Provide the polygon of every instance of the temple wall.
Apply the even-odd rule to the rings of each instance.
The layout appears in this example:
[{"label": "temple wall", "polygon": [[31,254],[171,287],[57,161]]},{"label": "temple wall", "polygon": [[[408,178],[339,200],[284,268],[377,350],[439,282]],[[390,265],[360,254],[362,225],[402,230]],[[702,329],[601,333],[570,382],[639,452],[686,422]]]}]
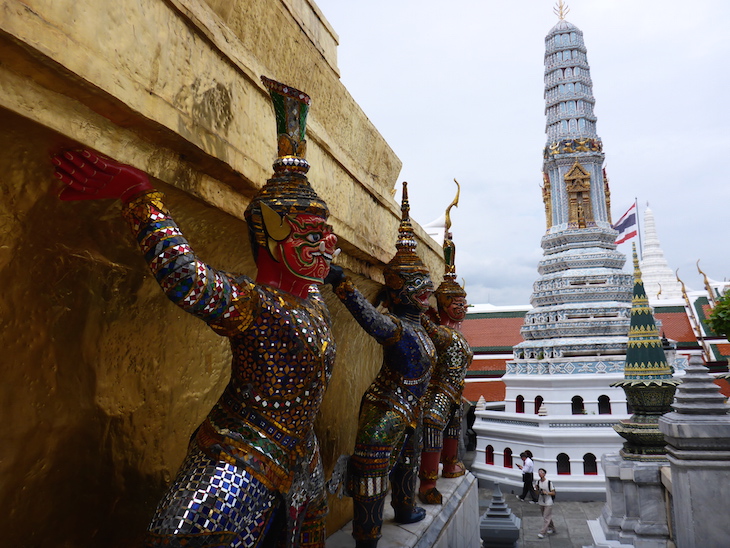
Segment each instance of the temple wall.
[{"label": "temple wall", "polygon": [[[400,211],[391,194],[401,163],[340,82],[336,62],[337,37],[314,5],[306,0],[44,0],[0,0],[0,331],[0,420],[0,498],[5,502],[0,524],[4,544],[22,546],[136,546],[156,505],[185,454],[188,438],[228,381],[230,354],[227,342],[168,301],[151,276],[119,213],[120,205],[112,201],[60,202],[48,155],[65,147],[87,146],[150,173],[199,257],[216,267],[255,276],[243,213],[250,198],[271,174],[277,146],[273,110],[258,75],[263,74],[306,91],[313,99],[308,126],[309,180],[328,204],[343,253],[337,261],[351,272],[364,293],[373,298],[381,286],[383,265],[392,256]],[[360,397],[380,366],[381,348],[363,333],[327,287],[338,350],[336,367],[317,425],[327,474],[338,456],[352,451]],[[443,267],[440,247],[416,225],[420,253],[438,283]],[[328,531],[338,530],[351,517],[350,499],[332,499]]]}]

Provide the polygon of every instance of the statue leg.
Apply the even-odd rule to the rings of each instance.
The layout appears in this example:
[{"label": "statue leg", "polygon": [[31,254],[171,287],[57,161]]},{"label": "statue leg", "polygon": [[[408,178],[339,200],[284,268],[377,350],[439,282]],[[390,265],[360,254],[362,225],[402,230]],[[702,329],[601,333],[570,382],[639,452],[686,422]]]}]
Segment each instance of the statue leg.
[{"label": "statue leg", "polygon": [[327,500],[323,490],[322,496],[310,503],[307,509],[301,529],[300,536],[300,548],[325,548],[325,538],[326,540],[325,522],[328,513]]},{"label": "statue leg", "polygon": [[381,536],[383,509],[384,511],[385,492],[371,497],[353,496],[354,509],[353,528],[353,536],[356,542],[356,548],[375,548]]},{"label": "statue leg", "polygon": [[419,472],[419,476],[420,482],[418,496],[419,500],[425,504],[442,504],[443,498],[436,486],[438,475],[438,468],[440,460],[440,452],[428,452],[424,451],[421,455],[421,462]]},{"label": "statue leg", "polygon": [[418,497],[421,502],[425,504],[442,504],[442,496],[436,487],[442,445],[443,441],[442,430],[437,424],[433,424],[427,417],[424,421],[424,439],[419,472],[420,485],[419,486]]},{"label": "statue leg", "polygon": [[384,502],[387,491],[387,475],[390,458],[391,447],[356,444],[355,450],[350,460],[350,471],[348,481],[354,504],[353,525],[353,535],[358,548],[375,547],[381,536]]},{"label": "statue leg", "polygon": [[255,478],[244,468],[210,458],[193,442],[175,480],[160,503],[149,527],[145,542],[146,547],[165,547],[232,546],[255,547],[269,532],[276,533],[272,527],[283,501]]},{"label": "statue leg", "polygon": [[354,453],[349,462],[348,489],[352,495],[354,505],[353,532],[357,548],[375,548],[381,536],[384,501],[388,487],[388,474],[394,454],[398,454],[402,445],[407,425],[404,418],[393,410],[385,410],[364,400],[361,409]]},{"label": "statue leg", "polygon": [[442,477],[447,478],[455,478],[463,476],[466,470],[465,466],[459,456],[459,446],[461,431],[462,416],[461,415],[461,406],[455,406],[449,421],[444,432],[443,448],[441,457],[443,464]]},{"label": "statue leg", "polygon": [[399,523],[414,523],[423,519],[426,514],[424,509],[416,505],[415,495],[417,475],[417,459],[420,442],[418,429],[407,436],[402,452],[390,475],[392,490],[391,504],[395,512],[395,521]]}]

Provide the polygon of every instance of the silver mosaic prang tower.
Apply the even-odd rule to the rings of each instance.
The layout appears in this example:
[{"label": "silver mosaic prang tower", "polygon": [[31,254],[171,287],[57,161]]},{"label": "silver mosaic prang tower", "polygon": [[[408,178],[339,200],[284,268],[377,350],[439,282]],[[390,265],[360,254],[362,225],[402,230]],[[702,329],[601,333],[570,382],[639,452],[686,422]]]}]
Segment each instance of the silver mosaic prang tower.
[{"label": "silver mosaic prang tower", "polygon": [[611,228],[610,191],[603,167],[604,157],[601,141],[596,132],[596,117],[593,112],[595,102],[582,31],[562,18],[546,36],[545,69],[546,128],[547,142],[544,151],[543,176],[543,194],[548,232],[541,238],[544,255],[537,268],[541,276],[535,284],[531,302],[535,308],[527,314],[522,332],[525,341],[514,348],[517,360],[547,359],[542,366],[559,366],[559,372],[572,373],[571,360],[578,357],[583,361],[589,356],[602,356],[599,372],[620,372],[626,348],[632,286],[631,275],[621,271],[626,259],[615,246],[616,232]]},{"label": "silver mosaic prang tower", "polygon": [[581,30],[564,20],[565,6],[560,2],[558,12],[560,19],[546,37],[545,67],[546,131],[548,139],[544,154],[543,194],[548,232],[541,238],[544,255],[538,266],[539,274],[521,332],[524,341],[513,347],[513,359],[506,363],[504,411],[478,411],[474,429],[477,433],[477,452],[483,451],[487,459],[476,459],[471,468],[479,478],[519,487],[523,481],[518,469],[512,465],[513,456],[530,449],[536,469],[545,468],[550,478],[559,477],[559,491],[573,498],[605,497],[605,476],[599,465],[600,455],[619,451],[623,440],[612,427],[619,420],[628,418],[625,393],[610,384],[623,380],[630,319],[633,277],[621,270],[627,258],[615,248],[616,231],[611,228],[609,186],[603,170],[604,153],[597,134],[590,72]]}]

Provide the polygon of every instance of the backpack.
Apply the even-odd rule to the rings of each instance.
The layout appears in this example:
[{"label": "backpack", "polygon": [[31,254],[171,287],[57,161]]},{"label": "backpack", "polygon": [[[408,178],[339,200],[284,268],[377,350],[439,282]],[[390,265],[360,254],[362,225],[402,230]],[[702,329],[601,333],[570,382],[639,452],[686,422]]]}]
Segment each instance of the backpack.
[{"label": "backpack", "polygon": [[[554,487],[551,480],[548,480],[548,490],[553,492],[556,494],[552,495],[552,500],[555,501],[557,494],[557,492]],[[538,492],[539,490],[539,482],[535,482],[535,491]]]}]

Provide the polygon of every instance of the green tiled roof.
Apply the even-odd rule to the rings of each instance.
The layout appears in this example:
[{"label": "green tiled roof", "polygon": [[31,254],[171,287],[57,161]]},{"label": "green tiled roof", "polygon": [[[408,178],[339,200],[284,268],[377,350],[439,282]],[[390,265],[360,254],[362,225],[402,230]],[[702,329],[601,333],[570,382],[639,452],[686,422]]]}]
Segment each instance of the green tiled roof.
[{"label": "green tiled roof", "polygon": [[483,370],[485,371],[471,370],[467,371],[466,377],[470,378],[477,377],[475,378],[496,377],[503,377],[506,373],[506,369],[500,369],[498,370]]},{"label": "green tiled roof", "polygon": [[694,303],[694,307],[705,332],[708,337],[719,337],[709,326],[707,322],[707,316],[705,313],[705,307],[709,307],[711,306],[708,298],[703,296],[697,298]]},{"label": "green tiled roof", "polygon": [[678,313],[685,314],[686,312],[684,306],[666,306],[658,305],[654,307],[655,313]]},{"label": "green tiled roof", "polygon": [[710,344],[711,347],[715,356],[718,357],[723,358],[727,361],[730,357],[730,351],[727,350],[723,352],[723,350],[719,347],[722,346],[726,348],[730,346],[730,345],[726,344],[722,345],[714,344]]},{"label": "green tiled roof", "polygon": [[480,353],[507,353],[512,354],[513,348],[512,346],[480,346],[478,347],[476,346],[471,348],[475,354]]},{"label": "green tiled roof", "polygon": [[495,312],[473,313],[467,314],[465,321],[473,319],[498,318],[524,318],[527,312],[526,309],[522,311],[515,311]]}]

